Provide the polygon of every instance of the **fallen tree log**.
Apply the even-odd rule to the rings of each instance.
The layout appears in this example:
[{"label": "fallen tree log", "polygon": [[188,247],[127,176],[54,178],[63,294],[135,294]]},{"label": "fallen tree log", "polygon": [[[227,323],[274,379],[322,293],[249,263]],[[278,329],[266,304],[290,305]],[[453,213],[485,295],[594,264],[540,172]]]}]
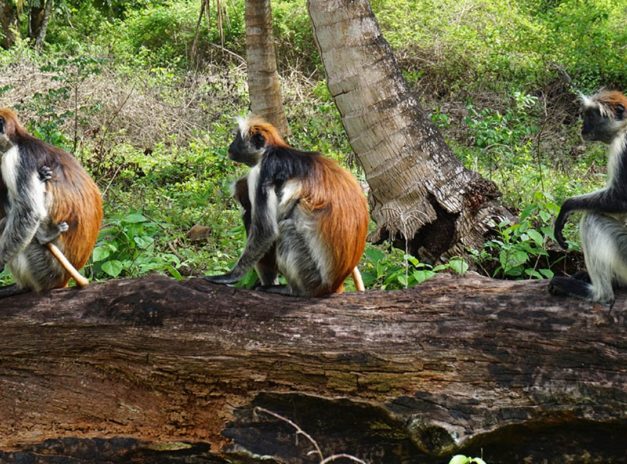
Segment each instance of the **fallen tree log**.
[{"label": "fallen tree log", "polygon": [[293,421],[312,436],[327,454],[347,452],[370,463],[445,463],[454,452],[483,457],[489,464],[520,462],[626,462],[627,406],[626,300],[621,296],[612,310],[586,302],[549,296],[544,282],[510,282],[472,276],[440,276],[412,290],[343,295],[320,299],[291,298],[213,285],[199,278],[180,282],[163,277],[110,281],[80,290],[70,289],[0,300],[0,462],[83,462],[219,463],[230,462],[320,462],[306,453],[312,448],[306,440],[295,441],[292,426],[267,414],[255,414],[254,407],[263,407]]}]

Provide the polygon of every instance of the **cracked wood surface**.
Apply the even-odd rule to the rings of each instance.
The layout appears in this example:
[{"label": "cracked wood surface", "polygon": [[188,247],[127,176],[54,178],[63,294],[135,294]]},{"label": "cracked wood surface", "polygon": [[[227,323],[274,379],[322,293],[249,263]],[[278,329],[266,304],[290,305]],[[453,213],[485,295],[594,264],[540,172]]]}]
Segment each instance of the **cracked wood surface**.
[{"label": "cracked wood surface", "polygon": [[[281,456],[276,462],[308,462],[302,441],[296,446],[290,428],[270,417],[254,417],[253,406],[262,406],[292,419],[318,440],[322,448],[332,452],[350,452],[372,463],[444,462],[444,457],[460,450],[478,456],[483,448],[486,462],[571,462],[563,456],[592,457],[589,462],[624,462],[627,425],[627,357],[625,337],[626,302],[621,297],[612,311],[586,302],[549,296],[544,282],[498,281],[468,274],[465,278],[443,275],[412,290],[343,295],[320,299],[291,298],[213,285],[199,278],[179,282],[163,277],[110,281],[81,290],[67,289],[40,295],[24,295],[0,302],[0,451],[24,450],[48,440],[129,438],[150,443],[194,442],[210,444],[211,456],[261,462],[261,456]],[[13,462],[0,452],[0,462]]]}]

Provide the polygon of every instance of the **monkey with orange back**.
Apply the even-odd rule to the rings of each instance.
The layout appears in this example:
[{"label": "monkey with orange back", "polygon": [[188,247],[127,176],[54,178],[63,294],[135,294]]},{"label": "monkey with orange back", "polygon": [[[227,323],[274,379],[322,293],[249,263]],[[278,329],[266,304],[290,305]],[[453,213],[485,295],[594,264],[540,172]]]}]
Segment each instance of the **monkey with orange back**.
[{"label": "monkey with orange back", "polygon": [[[350,273],[358,274],[356,267],[365,248],[369,217],[366,199],[354,177],[335,162],[318,153],[301,151],[287,145],[272,125],[256,117],[239,120],[239,130],[229,149],[229,158],[252,167],[249,174],[236,184],[236,198],[244,206],[248,237],[244,251],[234,268],[228,274],[206,277],[211,283],[232,284],[240,280],[249,269],[256,266],[263,285],[262,289],[274,293],[303,296],[321,296],[343,291],[343,282]],[[286,278],[287,286],[274,285],[278,271]]]},{"label": "monkey with orange back", "polygon": [[51,253],[46,244],[52,241],[74,267],[80,269],[87,261],[95,245],[103,215],[102,202],[99,189],[80,164],[73,156],[30,135],[21,125],[15,113],[8,109],[0,109],[0,153],[1,157],[0,198],[0,269],[6,264],[16,282],[14,286],[0,287],[0,298],[31,290],[38,292],[49,289],[65,287],[71,277],[68,271]]}]

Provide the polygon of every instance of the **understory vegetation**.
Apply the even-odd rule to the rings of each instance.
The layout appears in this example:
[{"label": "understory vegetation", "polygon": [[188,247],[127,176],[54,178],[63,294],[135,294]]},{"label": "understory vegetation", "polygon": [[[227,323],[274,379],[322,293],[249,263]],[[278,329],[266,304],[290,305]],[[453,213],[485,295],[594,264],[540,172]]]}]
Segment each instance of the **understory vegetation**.
[{"label": "understory vegetation", "polygon": [[[240,254],[245,236],[238,209],[230,193],[230,183],[245,171],[228,160],[226,151],[235,130],[235,118],[248,113],[244,40],[243,0],[212,1],[211,20],[196,28],[201,2],[182,0],[111,2],[58,1],[43,50],[35,50],[28,41],[20,40],[8,50],[0,50],[0,106],[13,106],[34,135],[74,153],[94,176],[104,194],[106,218],[92,260],[83,272],[91,278],[135,277],[156,271],[179,277],[227,271]],[[469,255],[432,268],[386,243],[368,246],[360,267],[367,287],[388,289],[416,285],[443,269],[464,273],[471,267],[491,276],[509,278],[545,278],[572,267],[577,260],[557,251],[552,235],[552,224],[563,198],[600,187],[605,179],[605,146],[584,144],[579,136],[577,92],[595,92],[600,86],[627,90],[627,0],[461,0],[371,0],[371,4],[408,82],[465,166],[494,181],[503,193],[502,202],[520,218],[516,224],[504,223],[482,249],[469,251]],[[291,145],[322,152],[349,165],[351,149],[326,86],[304,0],[273,0],[273,15],[285,107],[291,129]],[[570,221],[565,233],[575,254],[578,250],[575,221]],[[365,185],[358,165],[349,166]]]}]

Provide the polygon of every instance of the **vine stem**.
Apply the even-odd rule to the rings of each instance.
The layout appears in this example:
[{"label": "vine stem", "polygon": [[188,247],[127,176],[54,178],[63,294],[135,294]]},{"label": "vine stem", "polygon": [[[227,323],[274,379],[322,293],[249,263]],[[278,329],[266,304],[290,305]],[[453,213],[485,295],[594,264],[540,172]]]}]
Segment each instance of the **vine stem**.
[{"label": "vine stem", "polygon": [[264,413],[280,420],[290,425],[296,432],[297,438],[300,434],[307,439],[314,448],[314,450],[310,451],[307,455],[316,454],[320,457],[319,464],[327,464],[341,458],[350,460],[353,462],[360,464],[368,464],[367,462],[348,454],[335,454],[325,458],[320,447],[315,439],[301,428],[300,426],[284,416],[262,407],[255,407],[253,411],[255,414],[260,413]]}]

